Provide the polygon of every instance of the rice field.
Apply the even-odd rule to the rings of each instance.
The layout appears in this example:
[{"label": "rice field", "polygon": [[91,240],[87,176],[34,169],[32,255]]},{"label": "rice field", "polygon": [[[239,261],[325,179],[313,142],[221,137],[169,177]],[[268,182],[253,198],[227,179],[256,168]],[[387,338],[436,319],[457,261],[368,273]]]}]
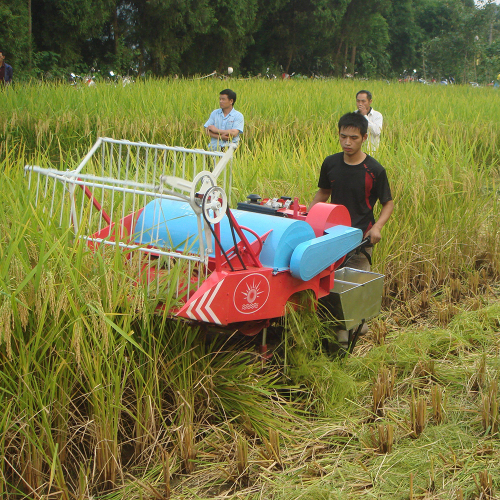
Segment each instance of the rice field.
[{"label": "rice field", "polygon": [[[160,80],[119,87],[103,85],[92,88],[39,85],[18,86],[1,92],[0,123],[0,389],[0,497],[12,499],[267,499],[344,499],[359,498],[494,499],[500,492],[498,388],[500,336],[500,128],[495,111],[500,94],[491,88],[425,86],[369,81],[208,81]],[[235,161],[232,200],[243,201],[247,194],[299,196],[305,205],[313,198],[323,157],[338,151],[336,120],[354,107],[356,91],[366,87],[374,96],[374,107],[385,115],[382,145],[375,157],[387,168],[396,208],[374,252],[374,271],[385,273],[384,309],[348,360],[331,360],[322,350],[322,339],[329,335],[330,325],[321,323],[313,312],[289,312],[281,335],[276,335],[277,359],[264,368],[246,345],[237,346],[240,339],[205,335],[196,329],[154,314],[157,303],[132,281],[119,251],[96,257],[75,243],[70,231],[55,227],[47,213],[35,209],[23,174],[25,163],[62,169],[75,168],[99,135],[204,149],[207,142],[202,125],[218,104],[218,92],[228,86],[238,93],[236,108],[245,114],[245,132]]]}]

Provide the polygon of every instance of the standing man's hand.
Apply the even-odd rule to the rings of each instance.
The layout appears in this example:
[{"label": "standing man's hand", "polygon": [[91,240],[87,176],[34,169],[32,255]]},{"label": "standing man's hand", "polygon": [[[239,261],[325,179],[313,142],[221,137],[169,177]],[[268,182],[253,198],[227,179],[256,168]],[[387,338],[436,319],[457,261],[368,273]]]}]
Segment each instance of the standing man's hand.
[{"label": "standing man's hand", "polygon": [[371,245],[375,245],[376,244],[380,241],[382,237],[381,235],[381,231],[378,227],[374,226],[372,226],[372,228],[366,232],[364,236],[365,238],[369,236]]},{"label": "standing man's hand", "polygon": [[357,105],[359,113],[365,116],[368,115],[368,114],[370,110],[370,105],[363,104],[359,104]]},{"label": "standing man's hand", "polygon": [[382,237],[381,232],[382,228],[389,219],[394,209],[394,203],[392,199],[382,204],[382,209],[380,213],[379,217],[375,224],[365,233],[364,237],[369,236],[371,244],[374,245],[380,241]]}]

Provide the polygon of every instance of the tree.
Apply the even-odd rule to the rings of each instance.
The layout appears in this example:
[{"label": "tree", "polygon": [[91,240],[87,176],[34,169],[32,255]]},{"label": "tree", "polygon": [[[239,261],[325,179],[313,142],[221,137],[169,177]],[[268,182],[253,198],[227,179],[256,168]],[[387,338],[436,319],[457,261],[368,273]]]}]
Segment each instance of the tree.
[{"label": "tree", "polygon": [[60,58],[59,64],[63,67],[83,62],[85,55],[84,50],[87,40],[97,37],[101,34],[103,27],[111,14],[112,0],[83,0],[76,2],[72,0],[32,0],[33,36],[37,50],[50,52],[58,54]]},{"label": "tree", "polygon": [[247,68],[260,71],[265,67],[271,65],[282,67],[284,72],[306,73],[328,71],[332,71],[333,49],[334,40],[350,0],[287,0],[274,12],[269,14],[258,31],[255,35],[256,43],[254,53],[247,55],[244,62]]},{"label": "tree", "polygon": [[454,2],[448,2],[444,0],[419,0],[417,12],[417,20],[423,31],[423,41],[422,45],[423,57],[423,62],[426,66],[428,74],[440,77],[452,77],[466,81],[468,74],[473,66],[476,55],[475,39],[480,21],[479,11],[475,6],[473,0],[458,0]]},{"label": "tree", "polygon": [[391,10],[387,18],[388,26],[390,37],[390,41],[387,47],[387,51],[390,55],[390,62],[392,73],[398,75],[408,68],[413,68],[419,64],[421,60],[420,56],[423,38],[423,31],[416,18],[416,2],[413,0],[400,0]]},{"label": "tree", "polygon": [[29,64],[31,53],[31,48],[29,28],[28,1],[12,0],[8,1],[0,0],[0,19],[2,19],[2,29],[0,32],[0,47],[7,55],[8,63],[14,67],[16,76],[21,72],[29,70]]},{"label": "tree", "polygon": [[203,33],[207,33],[214,23],[214,9],[209,6],[208,0],[133,0],[122,5],[129,14],[120,19],[122,29],[128,33],[129,44],[138,48],[140,52],[142,69],[150,70],[157,75],[163,75],[180,72],[185,54],[189,50],[193,50],[193,43],[197,36]]},{"label": "tree", "polygon": [[482,22],[477,36],[476,45],[479,55],[477,59],[477,69],[478,79],[489,83],[496,79],[500,71],[500,6],[490,1],[480,7],[480,11]]},{"label": "tree", "polygon": [[[390,40],[389,27],[385,18],[381,14],[377,13],[371,17],[369,27],[367,30],[368,36],[363,40],[358,50],[358,55],[356,56],[357,64],[357,70],[362,74],[368,77],[376,77],[382,75],[388,75],[391,71],[391,57],[387,50]],[[355,50],[352,50],[351,57],[351,72],[354,73],[355,65]]]},{"label": "tree", "polygon": [[0,43],[16,70],[16,75],[65,72],[69,70],[86,72],[90,67],[128,72],[131,68],[157,75],[223,72],[228,66],[250,73],[264,72],[266,68],[306,74],[315,73],[344,75],[348,72],[372,76],[398,74],[406,68],[418,68],[427,75],[460,77],[464,81],[474,78],[490,78],[497,69],[500,8],[489,0],[483,0],[477,5],[471,0],[322,0],[80,0],[0,0],[0,15],[3,22]]},{"label": "tree", "polygon": [[[253,61],[259,58],[259,50],[262,46],[260,42],[267,37],[259,29],[278,9],[284,5],[284,0],[216,0],[214,12],[214,23],[210,32],[197,37],[194,42],[195,50],[187,53],[184,62],[183,70],[198,73],[204,73],[216,70],[222,73],[229,65],[238,70],[241,66],[245,67],[248,62],[253,66]],[[244,56],[248,54],[248,60],[242,63]]]},{"label": "tree", "polygon": [[337,68],[341,67],[341,74],[344,76],[348,69],[348,64],[351,75],[355,73],[356,52],[360,48],[364,48],[365,54],[370,54],[370,45],[372,51],[380,56],[389,42],[388,26],[384,16],[390,12],[391,4],[389,0],[374,0],[368,3],[363,0],[351,0],[347,7],[340,26],[340,30],[337,42],[337,49],[335,59]]}]

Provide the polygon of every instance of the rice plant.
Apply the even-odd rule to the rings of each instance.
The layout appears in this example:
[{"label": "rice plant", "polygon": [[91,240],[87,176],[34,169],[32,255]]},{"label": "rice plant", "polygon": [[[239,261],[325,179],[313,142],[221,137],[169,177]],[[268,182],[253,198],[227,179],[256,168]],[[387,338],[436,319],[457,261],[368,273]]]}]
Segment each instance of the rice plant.
[{"label": "rice plant", "polygon": [[[159,300],[175,300],[165,292],[151,298],[137,282],[119,251],[92,254],[43,210],[36,209],[22,172],[25,163],[68,169],[78,164],[98,135],[201,148],[207,144],[202,125],[216,104],[221,81],[143,81],[126,87],[97,86],[92,89],[58,85],[19,85],[4,94],[0,117],[0,343],[0,496],[15,498],[104,498],[108,500],[148,498],[220,498],[231,494],[243,498],[354,498],[364,495],[382,498],[493,498],[500,482],[496,375],[500,369],[498,282],[500,270],[499,124],[490,116],[492,89],[392,85],[369,81],[378,108],[384,113],[385,125],[378,160],[387,168],[397,209],[374,253],[374,269],[386,274],[383,312],[349,358],[339,361],[323,355],[322,340],[332,338],[331,326],[306,309],[288,313],[276,339],[278,361],[263,366],[246,346],[227,337],[211,337],[194,326],[171,322],[166,314],[155,314]],[[359,81],[228,82],[238,93],[237,108],[245,114],[246,129],[236,157],[232,200],[242,201],[250,191],[267,196],[298,195],[305,204],[313,197],[322,159],[337,150],[336,120],[352,107]],[[427,418],[427,400],[432,401],[432,419]]]}]

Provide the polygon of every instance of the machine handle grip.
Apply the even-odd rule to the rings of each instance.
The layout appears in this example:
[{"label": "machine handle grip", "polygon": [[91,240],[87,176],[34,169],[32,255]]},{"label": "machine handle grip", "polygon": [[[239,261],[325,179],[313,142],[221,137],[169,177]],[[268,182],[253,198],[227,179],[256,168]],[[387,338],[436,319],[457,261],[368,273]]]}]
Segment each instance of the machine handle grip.
[{"label": "machine handle grip", "polygon": [[355,255],[361,253],[366,257],[371,267],[372,261],[371,256],[366,250],[366,248],[373,247],[371,243],[370,236],[368,236],[361,241],[361,242],[355,249],[351,251],[349,257],[341,264],[340,268],[346,267],[350,259]]},{"label": "machine handle grip", "polygon": [[356,251],[357,252],[362,253],[367,259],[370,266],[372,265],[372,260],[371,255],[365,250],[368,248],[373,247],[373,245],[371,242],[370,236],[367,236],[367,237],[363,239],[360,245]]},{"label": "machine handle grip", "polygon": [[358,248],[361,250],[363,248],[368,248],[373,247],[373,244],[371,243],[371,239],[369,235],[367,237],[362,240]]}]

